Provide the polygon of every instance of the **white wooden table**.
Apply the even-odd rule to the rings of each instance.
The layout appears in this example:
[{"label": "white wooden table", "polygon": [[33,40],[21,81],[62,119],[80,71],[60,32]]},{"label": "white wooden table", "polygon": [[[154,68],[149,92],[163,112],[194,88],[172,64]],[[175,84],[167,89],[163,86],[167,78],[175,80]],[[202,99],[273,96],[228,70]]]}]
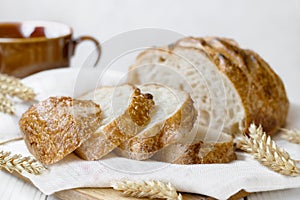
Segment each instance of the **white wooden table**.
[{"label": "white wooden table", "polygon": [[[249,1],[231,0],[224,1],[220,0],[203,1],[197,0],[166,0],[162,1],[148,0],[141,1],[137,0],[126,1],[110,0],[88,0],[84,1],[64,0],[47,0],[43,1],[31,0],[1,0],[0,11],[0,21],[11,20],[15,21],[22,20],[37,19],[61,21],[73,26],[75,36],[87,34],[94,36],[102,42],[114,35],[126,31],[146,27],[153,27],[169,29],[188,35],[199,36],[209,35],[230,37],[236,39],[242,46],[255,50],[265,58],[282,78],[285,84],[291,102],[300,102],[299,85],[300,69],[299,65],[300,61],[300,0],[285,1],[279,0],[253,0]],[[54,196],[46,196],[30,185],[0,170],[0,200],[35,200],[42,199],[55,200]],[[248,197],[249,200],[262,199],[271,199],[275,200],[286,199],[300,199],[300,189],[253,194]],[[88,52],[93,46],[83,45],[76,50],[76,54],[72,62],[72,66],[81,66]]]}]

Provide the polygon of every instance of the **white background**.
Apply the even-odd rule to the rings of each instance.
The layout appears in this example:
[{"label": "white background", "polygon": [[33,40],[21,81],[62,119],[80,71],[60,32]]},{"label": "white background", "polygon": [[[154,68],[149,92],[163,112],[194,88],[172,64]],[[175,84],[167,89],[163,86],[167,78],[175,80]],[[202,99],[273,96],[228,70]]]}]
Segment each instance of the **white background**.
[{"label": "white background", "polygon": [[[220,36],[232,38],[239,42],[242,47],[252,49],[259,53],[273,68],[282,78],[285,84],[291,102],[296,103],[300,103],[300,4],[300,0],[291,0],[287,1],[281,0],[208,0],[206,1],[200,0],[120,0],[19,0],[0,0],[0,21],[41,20],[52,20],[65,23],[73,27],[75,37],[82,35],[90,35],[95,37],[101,42],[105,41],[117,34],[139,28],[151,27],[169,29],[186,35],[197,36]],[[81,44],[77,49],[76,54],[72,61],[72,66],[81,66],[93,48],[92,44]]]},{"label": "white background", "polygon": [[[0,0],[0,21],[38,20],[51,20],[63,22],[73,27],[75,37],[86,34],[94,36],[101,42],[105,41],[117,34],[127,31],[139,28],[152,27],[170,29],[185,35],[198,36],[221,36],[233,38],[243,47],[252,49],[259,53],[275,70],[282,78],[285,82],[288,94],[292,102],[300,102],[300,96],[298,90],[300,70],[300,0],[243,0],[209,0],[205,1],[201,0],[92,0]],[[72,65],[79,66],[83,64],[86,57],[93,48],[92,44],[87,43],[79,46],[73,59]]]}]

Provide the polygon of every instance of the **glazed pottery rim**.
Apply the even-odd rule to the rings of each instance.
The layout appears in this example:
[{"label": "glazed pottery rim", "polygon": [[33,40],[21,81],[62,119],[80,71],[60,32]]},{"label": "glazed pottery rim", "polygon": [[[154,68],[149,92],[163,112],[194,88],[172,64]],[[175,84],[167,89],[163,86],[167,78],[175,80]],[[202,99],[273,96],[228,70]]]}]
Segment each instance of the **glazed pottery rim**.
[{"label": "glazed pottery rim", "polygon": [[49,25],[59,26],[64,28],[68,30],[67,33],[64,33],[57,36],[51,37],[42,37],[22,38],[4,38],[6,37],[0,38],[0,44],[3,43],[24,43],[41,42],[45,42],[58,39],[71,37],[73,33],[73,31],[72,27],[63,23],[54,21],[40,20],[28,20],[26,21],[6,21],[0,22],[0,27],[6,25],[15,25],[19,24],[23,25],[30,24],[40,25],[44,27],[49,27]]}]

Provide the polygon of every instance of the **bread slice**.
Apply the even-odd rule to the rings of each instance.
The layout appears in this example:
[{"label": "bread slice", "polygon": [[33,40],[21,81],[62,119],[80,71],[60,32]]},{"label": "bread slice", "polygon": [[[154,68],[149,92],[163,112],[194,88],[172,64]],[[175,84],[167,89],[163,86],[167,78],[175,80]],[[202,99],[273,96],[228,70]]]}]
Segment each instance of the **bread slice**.
[{"label": "bread slice", "polygon": [[207,135],[208,131],[207,127],[197,126],[197,134],[194,141],[189,144],[179,143],[173,144],[163,149],[154,155],[153,159],[160,161],[177,164],[202,164],[223,163],[227,163],[232,161],[236,159],[235,149],[234,147],[233,138],[231,135],[221,132],[215,132],[212,134]]},{"label": "bread slice", "polygon": [[289,105],[284,86],[281,80],[265,61],[254,52],[240,48],[233,40],[228,39],[211,37],[199,38],[188,37],[178,41],[167,48],[155,48],[149,49],[143,52],[138,56],[135,64],[130,67],[128,78],[128,83],[139,84],[143,84],[155,82],[179,89],[182,89],[189,92],[194,100],[200,116],[199,123],[212,129],[227,132],[231,134],[238,132],[247,132],[250,123],[261,124],[268,134],[272,134],[285,124],[288,111]]},{"label": "bread slice", "polygon": [[88,160],[97,160],[101,158],[125,141],[136,135],[150,120],[151,114],[154,103],[152,95],[141,93],[139,89],[131,85],[125,84],[126,85],[114,86],[107,86],[101,87],[80,97],[80,99],[85,99],[92,100],[102,107],[102,119],[101,125],[89,139],[74,152],[82,158]]},{"label": "bread slice", "polygon": [[116,149],[117,154],[129,158],[139,160],[144,160],[150,158],[155,153],[161,149],[180,140],[187,135],[192,128],[197,115],[197,113],[193,105],[193,102],[190,96],[185,92],[161,85],[155,84],[146,84],[148,85],[139,86],[142,92],[152,94],[155,102],[155,112],[152,117],[150,123],[137,135],[121,144],[118,149]]},{"label": "bread slice", "polygon": [[51,97],[30,107],[22,116],[19,122],[21,132],[23,133],[25,142],[30,152],[40,161],[44,164],[51,164],[57,162],[76,149],[86,140],[91,136],[100,125],[101,119],[101,111],[100,106],[91,101],[76,100],[69,97]]}]

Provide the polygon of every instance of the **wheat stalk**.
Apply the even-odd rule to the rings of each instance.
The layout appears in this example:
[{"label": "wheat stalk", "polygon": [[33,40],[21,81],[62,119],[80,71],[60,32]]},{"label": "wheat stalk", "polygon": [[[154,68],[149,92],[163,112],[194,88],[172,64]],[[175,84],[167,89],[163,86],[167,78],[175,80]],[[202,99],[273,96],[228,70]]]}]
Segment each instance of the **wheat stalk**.
[{"label": "wheat stalk", "polygon": [[9,76],[5,74],[1,74],[0,72],[0,84],[13,85],[19,85],[19,86],[23,84],[21,82],[19,81],[21,80],[12,76]]},{"label": "wheat stalk", "polygon": [[12,102],[10,100],[0,93],[0,112],[1,112],[9,114],[13,114],[14,112],[14,110]]},{"label": "wheat stalk", "polygon": [[9,84],[2,84],[1,82],[0,87],[0,93],[1,93],[5,95],[9,95],[13,97],[17,97],[25,101],[29,101],[34,99],[35,95],[34,90],[22,84],[18,84],[13,83]]},{"label": "wheat stalk", "polygon": [[178,194],[174,186],[171,185],[171,183],[166,183],[159,181],[131,181],[123,180],[125,181],[120,181],[112,184],[113,189],[121,191],[126,195],[139,198],[144,197],[151,198],[149,199],[157,198],[171,200],[182,200],[182,197],[180,193]]},{"label": "wheat stalk", "polygon": [[249,137],[243,136],[237,145],[237,149],[238,148],[253,155],[256,160],[257,160],[265,166],[271,169],[276,172],[289,176],[296,176],[300,174],[300,170],[297,166],[295,160],[291,159],[289,154],[283,149],[279,149],[275,142],[271,139],[271,137],[266,135],[261,126],[257,127],[255,124],[251,124],[249,128]]},{"label": "wheat stalk", "polygon": [[39,175],[40,174],[47,169],[39,162],[35,159],[31,157],[23,157],[23,156],[19,154],[11,155],[11,152],[8,152],[0,151],[0,169],[3,168],[10,172],[17,171],[15,172],[21,173],[25,171],[31,174]]},{"label": "wheat stalk", "polygon": [[20,79],[0,73],[0,112],[8,113],[9,114],[13,114],[14,110],[12,102],[7,98],[7,95],[14,97],[17,97],[25,101],[30,101],[34,99],[35,95],[35,94],[32,88],[26,86],[22,83],[21,83]]},{"label": "wheat stalk", "polygon": [[282,136],[282,138],[283,138],[287,140],[292,143],[299,144],[300,146],[300,131],[298,130],[281,129],[284,133]]}]

